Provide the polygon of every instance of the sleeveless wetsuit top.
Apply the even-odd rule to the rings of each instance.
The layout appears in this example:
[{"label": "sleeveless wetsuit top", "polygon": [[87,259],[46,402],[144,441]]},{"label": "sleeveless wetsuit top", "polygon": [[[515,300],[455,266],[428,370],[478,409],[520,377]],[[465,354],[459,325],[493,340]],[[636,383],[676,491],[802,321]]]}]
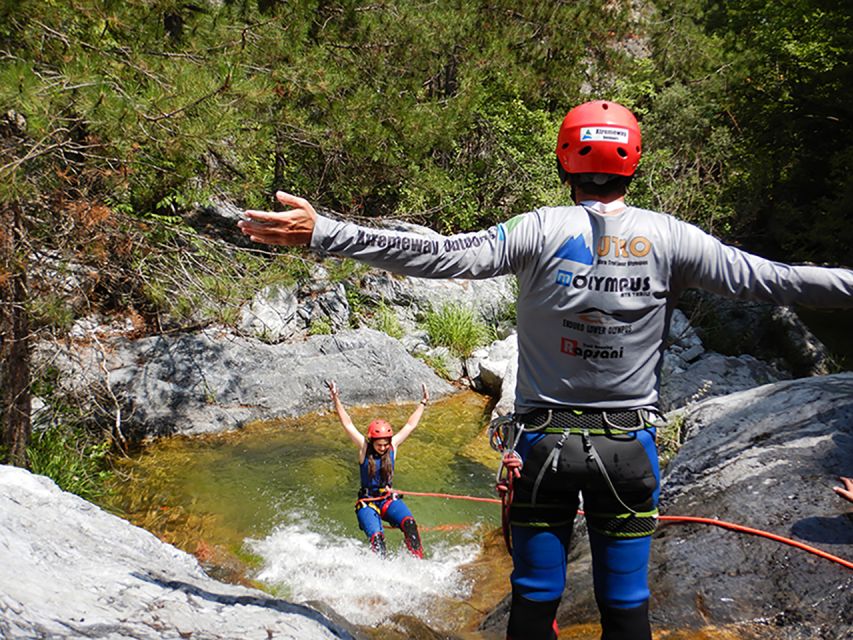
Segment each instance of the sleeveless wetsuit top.
[{"label": "sleeveless wetsuit top", "polygon": [[[390,486],[390,481],[387,485],[383,485],[381,479],[381,457],[374,453],[366,455],[360,467],[361,486],[363,493],[366,489],[367,495],[374,496],[378,495],[381,488]],[[369,477],[369,460],[373,456],[375,469],[373,477]],[[392,479],[395,462],[395,451],[391,447],[390,455],[392,470]]]}]

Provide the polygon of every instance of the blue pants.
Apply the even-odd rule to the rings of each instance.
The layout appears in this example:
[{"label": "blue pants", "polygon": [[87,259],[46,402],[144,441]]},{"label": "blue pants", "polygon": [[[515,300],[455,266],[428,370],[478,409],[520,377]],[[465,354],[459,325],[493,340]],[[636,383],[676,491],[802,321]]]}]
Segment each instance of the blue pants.
[{"label": "blue pants", "polygon": [[649,598],[648,565],[651,535],[656,523],[659,492],[659,471],[654,429],[648,429],[626,434],[589,436],[621,501],[638,513],[632,515],[618,501],[583,444],[581,435],[568,435],[554,470],[548,458],[560,436],[556,434],[524,434],[517,450],[524,461],[521,478],[515,481],[515,492],[510,514],[514,569],[511,578],[514,593],[533,602],[559,601],[566,584],[567,557],[574,519],[582,494],[592,553],[595,597],[601,609],[626,610],[646,606]]},{"label": "blue pants", "polygon": [[402,499],[395,499],[388,497],[387,499],[363,503],[359,502],[356,509],[356,514],[360,528],[371,540],[376,533],[383,532],[383,520],[393,527],[400,528],[404,520],[413,517],[411,511]]}]

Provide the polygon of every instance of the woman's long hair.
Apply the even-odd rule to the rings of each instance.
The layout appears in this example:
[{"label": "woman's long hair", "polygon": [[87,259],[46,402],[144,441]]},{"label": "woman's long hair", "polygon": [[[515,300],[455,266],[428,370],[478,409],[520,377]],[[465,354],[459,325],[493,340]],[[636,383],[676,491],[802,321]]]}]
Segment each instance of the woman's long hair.
[{"label": "woman's long hair", "polygon": [[[393,479],[393,466],[391,456],[392,447],[389,446],[380,459],[380,486],[390,487]],[[368,458],[368,478],[374,478],[376,461],[373,454],[377,453],[373,447],[372,439],[369,443],[367,454]]]}]

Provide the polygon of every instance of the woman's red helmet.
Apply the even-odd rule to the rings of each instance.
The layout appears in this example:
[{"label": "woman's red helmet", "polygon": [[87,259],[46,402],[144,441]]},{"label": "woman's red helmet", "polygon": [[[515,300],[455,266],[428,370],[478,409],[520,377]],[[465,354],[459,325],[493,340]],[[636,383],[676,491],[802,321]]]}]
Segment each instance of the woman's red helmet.
[{"label": "woman's red helmet", "polygon": [[570,174],[595,173],[631,176],[636,170],[642,153],[641,134],[637,120],[629,110],[618,103],[602,100],[582,104],[570,110],[565,117],[558,135],[556,155],[563,169]]},{"label": "woman's red helmet", "polygon": [[390,424],[386,421],[382,419],[376,419],[369,424],[367,434],[368,439],[373,440],[381,438],[391,438],[393,435],[393,430]]}]

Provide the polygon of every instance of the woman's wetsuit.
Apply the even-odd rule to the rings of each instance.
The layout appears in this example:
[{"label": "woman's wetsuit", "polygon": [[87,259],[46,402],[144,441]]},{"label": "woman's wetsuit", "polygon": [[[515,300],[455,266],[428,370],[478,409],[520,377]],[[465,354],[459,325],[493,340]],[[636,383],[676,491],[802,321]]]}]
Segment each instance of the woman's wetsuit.
[{"label": "woman's wetsuit", "polygon": [[[390,485],[397,454],[393,448],[389,449],[392,472],[387,485],[381,481],[381,457],[370,448],[360,467],[361,486],[355,508],[357,518],[361,529],[368,537],[372,550],[384,555],[386,551],[383,524],[383,519],[390,525],[403,531],[406,544],[410,552],[419,557],[423,555],[422,547],[414,517],[406,504],[393,490]],[[371,456],[373,460],[374,472],[372,477],[369,472]]]}]

